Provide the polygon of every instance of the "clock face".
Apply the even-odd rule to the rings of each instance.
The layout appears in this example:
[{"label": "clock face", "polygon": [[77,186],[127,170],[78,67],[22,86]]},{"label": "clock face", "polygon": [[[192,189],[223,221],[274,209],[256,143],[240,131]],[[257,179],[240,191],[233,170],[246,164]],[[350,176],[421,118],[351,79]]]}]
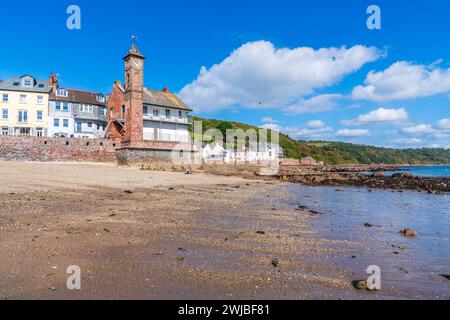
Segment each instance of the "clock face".
[{"label": "clock face", "polygon": [[141,65],[139,61],[134,61],[134,64],[135,68],[141,68]]}]

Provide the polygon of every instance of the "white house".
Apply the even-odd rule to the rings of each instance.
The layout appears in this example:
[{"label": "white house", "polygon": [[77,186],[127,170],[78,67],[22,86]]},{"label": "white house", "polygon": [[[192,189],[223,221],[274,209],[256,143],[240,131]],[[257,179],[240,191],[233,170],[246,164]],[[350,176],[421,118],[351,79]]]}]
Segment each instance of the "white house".
[{"label": "white house", "polygon": [[91,139],[98,138],[102,138],[105,136],[106,122],[106,99],[104,95],[85,91],[61,88],[57,86],[57,80],[55,75],[52,75],[50,83],[53,88],[49,100],[49,107],[48,136],[51,137],[57,136],[77,138],[87,138]]},{"label": "white house", "polygon": [[254,164],[261,163],[266,163],[280,160],[284,155],[282,148],[278,145],[262,145],[258,147],[258,150],[254,151],[245,148],[240,151],[235,151],[223,148],[220,144],[213,144],[215,145],[208,144],[202,149],[203,160],[206,162],[223,163],[227,164],[254,163]]}]

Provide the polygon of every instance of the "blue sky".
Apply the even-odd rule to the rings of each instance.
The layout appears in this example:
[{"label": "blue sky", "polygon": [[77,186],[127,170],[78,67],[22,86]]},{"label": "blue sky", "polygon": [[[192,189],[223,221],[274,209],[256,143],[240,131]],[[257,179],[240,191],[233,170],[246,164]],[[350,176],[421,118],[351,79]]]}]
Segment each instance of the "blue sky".
[{"label": "blue sky", "polygon": [[[167,87],[180,94],[201,116],[244,122],[277,129],[302,140],[336,140],[392,147],[450,147],[450,42],[448,38],[450,27],[450,2],[439,0],[418,1],[410,0],[361,0],[273,1],[251,0],[144,1],[130,0],[125,3],[116,1],[30,1],[2,3],[2,41],[0,77],[4,79],[29,72],[39,78],[47,78],[50,72],[59,73],[62,86],[108,93],[114,81],[123,78],[123,56],[130,47],[132,34],[138,35],[138,47],[147,57],[145,79],[146,86],[155,89]],[[66,25],[66,8],[74,3],[81,8],[81,30],[67,30]],[[368,30],[366,8],[372,4],[378,5],[382,11],[382,30]]]}]

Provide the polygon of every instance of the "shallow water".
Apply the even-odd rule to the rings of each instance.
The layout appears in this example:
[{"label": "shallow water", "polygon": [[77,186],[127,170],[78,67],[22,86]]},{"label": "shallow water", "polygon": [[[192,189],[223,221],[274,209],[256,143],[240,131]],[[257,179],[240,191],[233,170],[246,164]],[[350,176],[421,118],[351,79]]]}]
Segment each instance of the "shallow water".
[{"label": "shallow water", "polygon": [[450,166],[414,166],[412,167],[407,167],[399,171],[391,172],[386,172],[386,175],[391,175],[397,173],[410,173],[414,175],[414,176],[425,177],[439,177],[441,178],[446,177],[450,177]]},{"label": "shallow water", "polygon": [[[336,262],[354,272],[356,278],[366,279],[364,270],[370,265],[377,265],[381,267],[384,288],[380,294],[403,298],[450,298],[450,281],[444,279],[440,274],[450,274],[450,195],[430,195],[425,193],[407,192],[402,193],[383,190],[372,190],[352,188],[310,187],[299,185],[288,185],[289,190],[294,196],[297,205],[304,205],[323,214],[312,215],[312,225],[323,236],[331,239],[356,241],[366,243],[364,247],[346,257],[335,258]],[[405,228],[414,228],[420,235],[414,239],[403,238],[398,232]],[[364,227],[365,222],[374,225],[370,228]]]}]

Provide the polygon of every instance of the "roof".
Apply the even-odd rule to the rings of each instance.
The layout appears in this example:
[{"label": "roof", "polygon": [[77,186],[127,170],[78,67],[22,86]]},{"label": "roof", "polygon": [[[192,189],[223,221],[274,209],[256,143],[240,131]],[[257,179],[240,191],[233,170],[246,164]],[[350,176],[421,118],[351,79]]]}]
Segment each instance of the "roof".
[{"label": "roof", "polygon": [[[27,74],[20,77],[14,77],[5,82],[0,82],[0,90],[19,91],[26,92],[49,93],[51,89],[48,81],[44,80],[37,80],[32,76]],[[33,86],[31,87],[22,86],[22,82],[21,80],[26,77],[30,77],[33,81]]]},{"label": "roof", "polygon": [[[168,108],[179,109],[189,111],[194,111],[190,107],[185,104],[179,97],[172,93],[168,91],[160,91],[144,88],[143,97],[143,103],[146,105],[150,105],[164,107]],[[125,94],[125,89],[121,83],[117,80],[116,84],[121,92]]]},{"label": "roof", "polygon": [[192,111],[192,109],[185,104],[181,99],[174,94],[169,92],[159,91],[144,88],[143,96],[144,104],[164,107]]},{"label": "roof", "polygon": [[[100,102],[96,100],[98,95],[105,96],[100,93],[95,93],[81,90],[69,89],[63,89],[69,91],[67,97],[61,97],[56,95],[56,90],[53,90],[50,94],[49,100],[54,101],[58,101],[74,103],[86,104],[102,106],[105,106],[106,102]],[[62,89],[64,88],[60,88],[58,89]]]},{"label": "roof", "polygon": [[143,59],[145,59],[145,57],[139,50],[136,45],[137,44],[133,44],[131,48],[127,54],[123,59],[125,60],[126,59],[130,56],[135,56],[139,57]]}]

